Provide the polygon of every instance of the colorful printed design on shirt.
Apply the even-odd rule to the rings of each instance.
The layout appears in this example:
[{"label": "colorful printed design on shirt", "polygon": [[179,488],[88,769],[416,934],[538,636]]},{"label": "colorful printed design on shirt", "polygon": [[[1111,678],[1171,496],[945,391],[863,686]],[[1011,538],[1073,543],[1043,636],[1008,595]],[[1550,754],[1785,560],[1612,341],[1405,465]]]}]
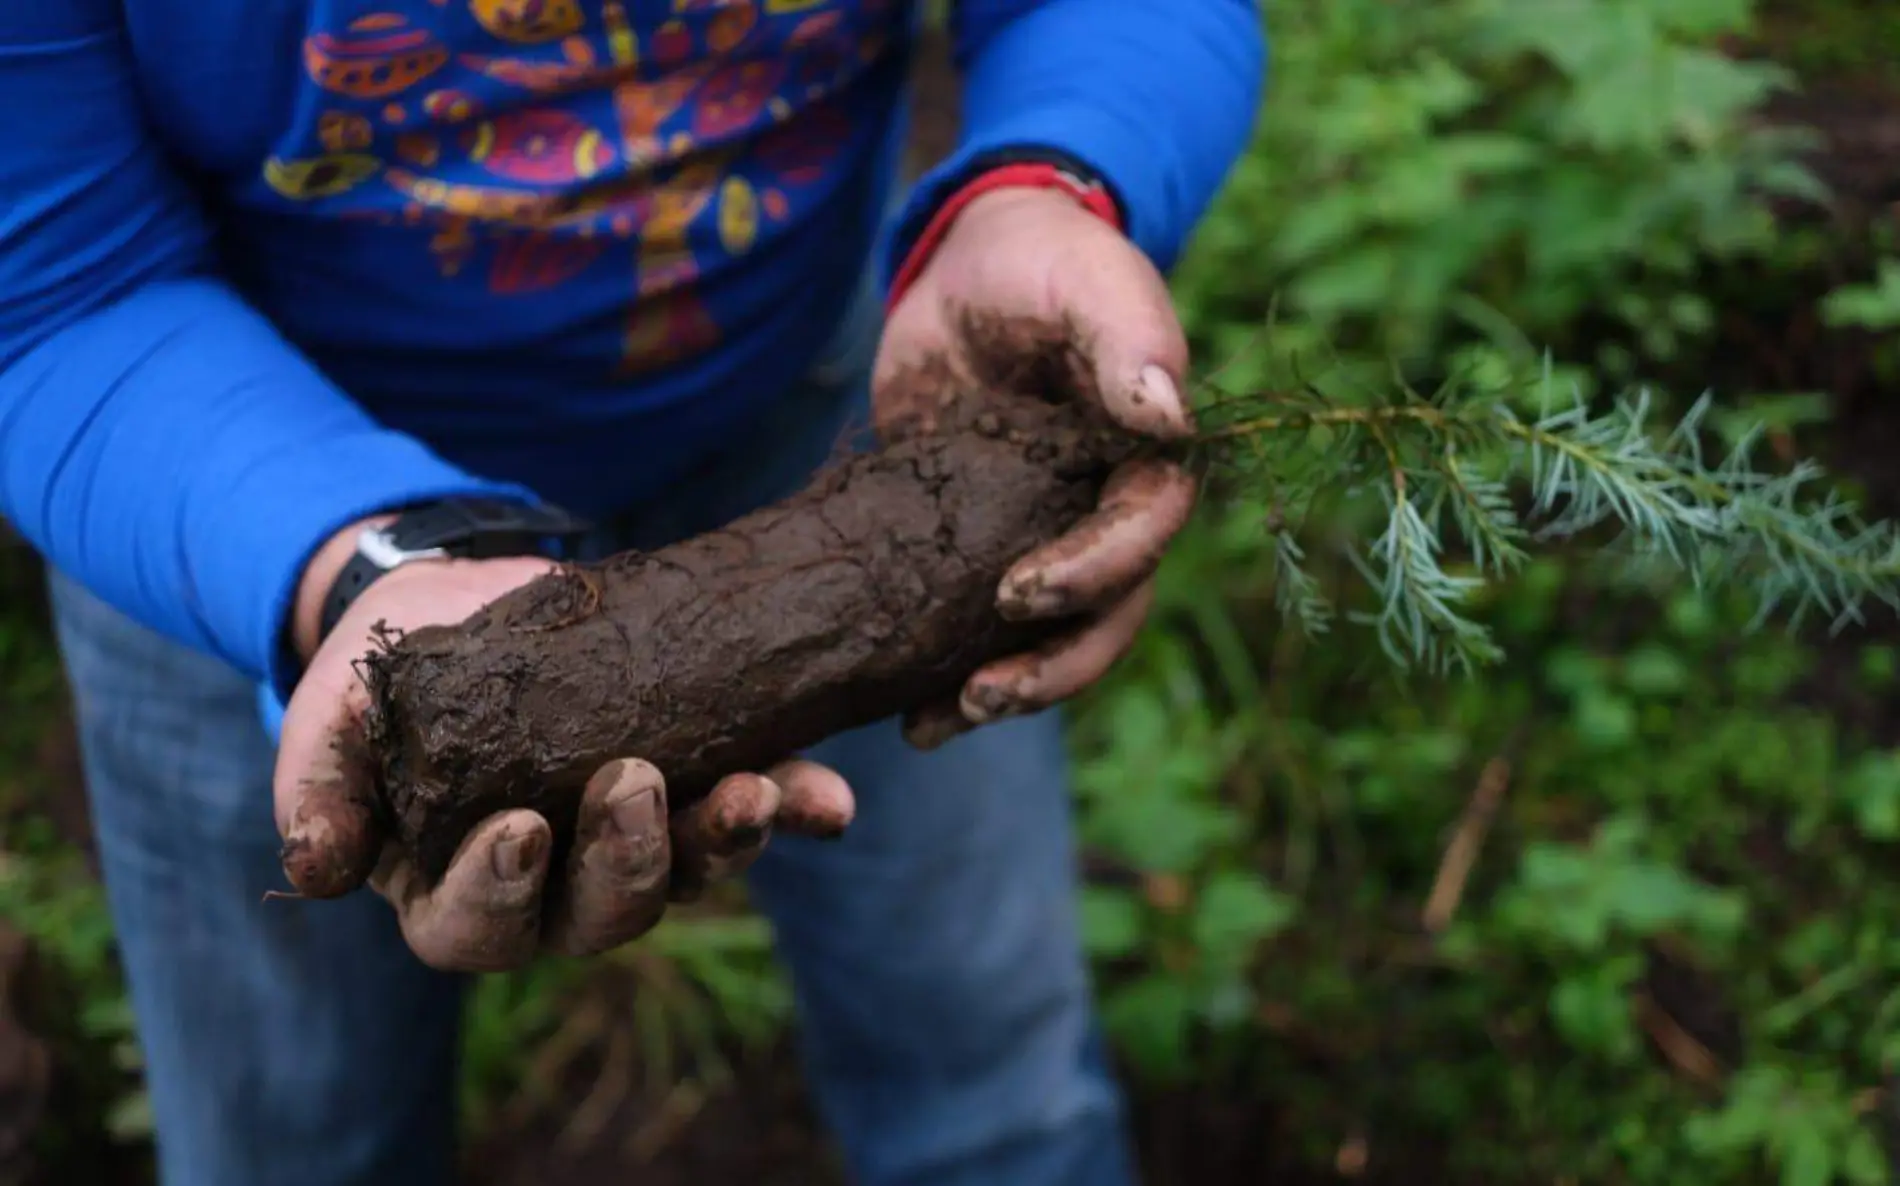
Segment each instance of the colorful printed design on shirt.
[{"label": "colorful printed design on shirt", "polygon": [[470,8],[481,26],[496,37],[509,42],[524,44],[537,44],[577,33],[583,25],[583,12],[576,0],[470,0]]},{"label": "colorful printed design on shirt", "polygon": [[826,197],[830,168],[858,132],[840,97],[881,57],[910,15],[901,0],[420,0],[406,9],[344,12],[354,0],[313,0],[325,23],[303,40],[303,74],[323,98],[263,163],[256,198],[320,218],[366,220],[405,230],[445,284],[479,283],[489,295],[527,300],[558,291],[579,309],[614,304],[628,310],[614,372],[630,376],[690,358],[719,342],[720,330],[698,295],[698,282],[809,213]]},{"label": "colorful printed design on shirt", "polygon": [[441,69],[450,60],[449,50],[425,30],[410,27],[406,17],[398,13],[375,13],[358,18],[340,33],[318,32],[304,42],[304,61],[308,74],[319,87],[343,96],[359,99],[381,99],[406,91]]}]

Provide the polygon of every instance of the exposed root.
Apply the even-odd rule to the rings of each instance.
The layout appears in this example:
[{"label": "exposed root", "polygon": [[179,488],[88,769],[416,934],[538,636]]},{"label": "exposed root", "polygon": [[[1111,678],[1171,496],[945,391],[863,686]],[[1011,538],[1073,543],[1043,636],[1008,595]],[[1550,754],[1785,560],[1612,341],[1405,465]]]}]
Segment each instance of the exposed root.
[{"label": "exposed root", "polygon": [[[991,395],[957,398],[940,367],[916,375],[914,431],[831,465],[798,494],[718,530],[662,549],[568,568],[519,588],[459,625],[421,629],[365,660],[372,704],[365,723],[396,834],[432,885],[469,828],[494,811],[518,807],[539,811],[561,834],[570,834],[581,791],[592,771],[611,759],[639,755],[666,772],[672,810],[695,803],[725,774],[767,767],[837,733],[953,698],[969,675],[991,659],[1032,650],[1067,622],[1006,623],[994,606],[1001,579],[1023,554],[1071,529],[1097,505],[1110,472],[1152,446],[1114,425],[1088,395],[1092,376],[1071,341],[1042,327],[1014,327],[1037,338],[1039,352],[1016,342],[966,353]],[[971,321],[965,334],[997,333]]]}]

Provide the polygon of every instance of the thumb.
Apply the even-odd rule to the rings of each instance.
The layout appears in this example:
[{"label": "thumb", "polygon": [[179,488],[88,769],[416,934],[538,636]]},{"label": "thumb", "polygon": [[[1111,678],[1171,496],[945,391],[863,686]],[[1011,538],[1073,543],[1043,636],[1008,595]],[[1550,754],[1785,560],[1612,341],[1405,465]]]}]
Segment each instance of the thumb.
[{"label": "thumb", "polygon": [[357,673],[358,661],[373,645],[371,624],[379,620],[406,627],[461,620],[498,597],[559,566],[554,561],[537,558],[506,558],[474,561],[431,561],[401,566],[380,579],[357,600],[312,657],[285,710],[274,783],[277,823],[284,840],[283,860],[287,876],[299,891],[310,897],[334,897],[364,884],[381,855],[385,837],[375,797],[378,769],[363,732],[370,694]]},{"label": "thumb", "polygon": [[[281,857],[286,875],[297,892],[312,898],[333,898],[353,891],[366,881],[376,865],[383,839],[374,808],[374,772],[361,724],[369,697],[360,682],[352,678],[342,691],[307,682],[299,687],[286,711],[274,779],[277,825],[284,842]],[[329,712],[319,698],[328,691]]]},{"label": "thumb", "polygon": [[1065,254],[1064,310],[1076,326],[1105,411],[1130,430],[1165,439],[1177,439],[1193,432],[1193,421],[1182,392],[1188,365],[1188,345],[1164,278],[1145,255],[1113,228],[1097,223],[1098,233],[1112,237],[1112,242]]}]

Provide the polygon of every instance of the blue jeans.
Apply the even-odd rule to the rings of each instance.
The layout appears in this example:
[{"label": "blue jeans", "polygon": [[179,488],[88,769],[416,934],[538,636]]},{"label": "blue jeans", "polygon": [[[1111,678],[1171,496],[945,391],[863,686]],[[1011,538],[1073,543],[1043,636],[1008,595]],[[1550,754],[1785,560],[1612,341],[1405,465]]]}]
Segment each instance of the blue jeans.
[{"label": "blue jeans", "polygon": [[[253,685],[233,670],[143,629],[56,573],[52,585],[58,635],[74,694],[98,845],[144,1049],[165,1186],[446,1186],[453,1176],[454,1082],[461,979],[426,969],[402,944],[390,907],[367,891],[324,904],[262,900],[282,883],[271,803],[272,749],[259,722]],[[837,737],[813,752],[852,781],[861,802],[855,825],[840,842],[777,838],[749,877],[753,899],[771,921],[795,987],[806,1069],[820,1106],[863,1186],[1124,1186],[1132,1181],[1118,1093],[1102,1059],[1073,906],[1073,857],[1059,721],[1047,715],[985,727],[929,755],[908,749],[891,723]],[[874,310],[861,310],[833,350],[749,443],[626,523],[604,546],[647,545],[716,525],[795,486],[828,455],[862,400],[875,328]]]}]

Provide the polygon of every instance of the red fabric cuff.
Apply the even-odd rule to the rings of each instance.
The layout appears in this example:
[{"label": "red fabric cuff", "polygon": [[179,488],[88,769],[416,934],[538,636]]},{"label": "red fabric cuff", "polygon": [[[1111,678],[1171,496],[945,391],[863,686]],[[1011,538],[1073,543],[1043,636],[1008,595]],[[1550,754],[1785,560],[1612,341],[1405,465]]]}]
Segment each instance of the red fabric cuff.
[{"label": "red fabric cuff", "polygon": [[894,279],[886,302],[886,310],[894,308],[942,243],[955,219],[977,198],[992,191],[1008,188],[1037,188],[1058,190],[1074,198],[1083,208],[1122,230],[1122,219],[1113,197],[1103,184],[1082,179],[1050,163],[1027,162],[1000,166],[979,174],[942,203],[912,245]]}]

